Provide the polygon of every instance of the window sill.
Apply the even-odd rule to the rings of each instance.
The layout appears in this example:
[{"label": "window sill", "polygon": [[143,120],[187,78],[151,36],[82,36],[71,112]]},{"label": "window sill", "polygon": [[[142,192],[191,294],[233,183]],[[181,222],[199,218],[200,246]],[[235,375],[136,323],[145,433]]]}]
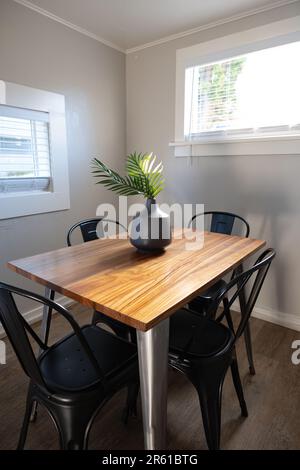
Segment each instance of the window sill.
[{"label": "window sill", "polygon": [[191,141],[177,141],[169,143],[169,146],[174,148],[175,157],[208,156],[262,155],[277,155],[300,154],[300,134],[293,134],[293,135],[249,137],[245,138],[227,138],[211,140],[207,139],[199,141],[195,140]]},{"label": "window sill", "polygon": [[30,196],[48,195],[52,193],[52,191],[38,190],[20,190],[16,191],[6,191],[0,192],[0,199],[19,197]]},{"label": "window sill", "polygon": [[19,192],[11,193],[4,193],[0,194],[0,220],[44,213],[65,210],[70,208],[69,193],[56,191],[57,192],[42,191],[32,191],[23,193]]}]

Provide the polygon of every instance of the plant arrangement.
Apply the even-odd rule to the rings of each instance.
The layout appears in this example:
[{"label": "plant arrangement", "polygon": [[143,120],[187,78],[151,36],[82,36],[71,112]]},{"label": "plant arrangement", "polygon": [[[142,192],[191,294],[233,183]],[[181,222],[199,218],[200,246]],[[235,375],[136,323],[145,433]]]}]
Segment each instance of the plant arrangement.
[{"label": "plant arrangement", "polygon": [[150,253],[157,251],[161,251],[170,244],[172,239],[170,221],[169,215],[163,212],[158,206],[155,199],[164,188],[163,166],[161,162],[157,164],[156,157],[153,153],[148,154],[137,153],[135,152],[127,156],[126,167],[126,176],[122,176],[117,172],[109,167],[104,163],[95,157],[92,161],[92,174],[98,179],[97,184],[101,184],[107,188],[121,195],[127,196],[134,195],[143,195],[146,200],[145,206],[143,210],[137,212],[136,216],[132,219],[130,231],[130,242],[138,251]]},{"label": "plant arrangement", "polygon": [[155,199],[158,194],[164,189],[163,167],[162,162],[157,164],[156,157],[153,153],[147,154],[137,153],[135,152],[127,156],[126,167],[127,175],[123,177],[118,173],[110,168],[103,162],[96,158],[92,160],[93,173],[94,177],[98,178],[97,184],[101,184],[120,195],[142,195],[147,199]]}]

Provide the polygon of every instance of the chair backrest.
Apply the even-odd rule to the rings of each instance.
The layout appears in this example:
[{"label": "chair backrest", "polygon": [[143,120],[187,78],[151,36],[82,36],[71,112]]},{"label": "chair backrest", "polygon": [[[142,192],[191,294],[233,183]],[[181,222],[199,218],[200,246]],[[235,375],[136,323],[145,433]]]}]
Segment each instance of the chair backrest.
[{"label": "chair backrest", "polygon": [[248,237],[250,232],[250,227],[247,221],[242,217],[236,214],[227,212],[217,211],[207,211],[200,214],[197,214],[192,217],[191,224],[197,217],[202,216],[211,216],[210,229],[211,232],[220,233],[228,235],[231,235],[232,233],[235,221],[240,221],[242,226],[243,236]]},{"label": "chair backrest", "polygon": [[80,221],[76,223],[68,230],[67,239],[67,245],[70,246],[72,245],[71,236],[74,231],[78,228],[80,229],[83,242],[92,241],[104,237],[105,233],[104,226],[101,227],[102,233],[99,238],[97,231],[97,227],[99,222],[106,223],[110,223],[115,224],[117,229],[121,228],[119,227],[125,228],[117,221],[106,219],[102,217],[96,217],[98,218],[93,218]]},{"label": "chair backrest", "polygon": [[35,356],[28,337],[26,331],[24,323],[25,321],[18,310],[10,291],[5,288],[0,283],[0,320],[20,363],[25,373],[39,385],[44,386],[44,382]]},{"label": "chair backrest", "polygon": [[46,387],[36,356],[30,342],[29,338],[30,336],[39,347],[41,351],[46,351],[49,347],[35,332],[26,321],[18,309],[14,299],[13,294],[33,300],[47,306],[61,314],[70,324],[88,358],[97,372],[100,378],[104,379],[104,375],[83,334],[79,326],[71,314],[63,307],[55,302],[37,294],[12,286],[0,282],[0,320],[22,367],[27,376],[40,386]]},{"label": "chair backrest", "polygon": [[[261,254],[252,267],[232,279],[218,294],[210,306],[208,314],[214,314],[218,309],[218,308],[223,300],[223,311],[218,315],[217,320],[220,321],[225,317],[226,317],[230,327],[234,332],[236,340],[242,335],[248,322],[258,297],[271,264],[276,254],[272,248],[266,250]],[[238,327],[234,330],[230,313],[230,309],[235,300],[240,296],[243,289],[251,283],[251,287],[246,300]]]}]

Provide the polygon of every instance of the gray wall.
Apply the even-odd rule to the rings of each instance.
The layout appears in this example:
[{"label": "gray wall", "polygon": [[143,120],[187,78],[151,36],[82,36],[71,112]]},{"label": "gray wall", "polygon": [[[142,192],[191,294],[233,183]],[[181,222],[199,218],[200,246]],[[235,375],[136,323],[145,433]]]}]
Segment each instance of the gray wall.
[{"label": "gray wall", "polygon": [[71,209],[70,210],[0,221],[0,280],[37,289],[37,285],[23,280],[9,271],[4,265],[9,260],[31,255],[65,246],[66,229],[77,220],[95,215],[96,207],[101,201],[110,202],[115,201],[115,196],[94,183],[90,173],[90,160],[92,156],[100,156],[116,168],[122,167],[125,149],[125,58],[123,54],[9,0],[0,0],[0,79],[63,94],[66,98],[66,107]]},{"label": "gray wall", "polygon": [[177,49],[284,18],[300,14],[299,3],[248,18],[128,55],[125,81],[125,59],[124,55],[9,0],[0,0],[0,79],[64,94],[66,98],[67,127],[71,200],[71,210],[0,221],[0,279],[37,290],[37,285],[24,280],[4,267],[6,261],[64,246],[66,230],[75,221],[94,214],[99,201],[116,202],[113,194],[95,185],[90,175],[89,162],[93,155],[101,156],[116,168],[123,168],[126,145],[126,94],[125,85],[127,81],[127,151],[137,150],[142,151],[153,150],[164,162],[167,186],[161,199],[170,202],[204,202],[207,209],[221,209],[235,211],[245,216],[251,224],[252,236],[262,237],[279,252],[260,303],[262,307],[276,311],[300,315],[300,257],[298,246],[300,227],[300,193],[299,184],[300,156],[205,157],[190,159],[175,159],[167,144],[174,139],[175,93],[175,61]]},{"label": "gray wall", "polygon": [[172,149],[168,149],[168,143],[174,140],[176,49],[181,48],[292,16],[300,14],[300,3],[299,3],[238,21],[127,55],[127,151],[153,151],[163,160],[167,186],[162,198],[168,202],[194,202],[205,203],[207,209],[218,209],[236,212],[246,217],[251,224],[252,236],[266,238],[268,246],[274,246],[279,253],[259,302],[260,306],[277,311],[300,315],[300,253],[299,249],[300,217],[300,188],[299,184],[300,156],[246,156],[224,157],[194,157],[193,159],[175,158]]}]

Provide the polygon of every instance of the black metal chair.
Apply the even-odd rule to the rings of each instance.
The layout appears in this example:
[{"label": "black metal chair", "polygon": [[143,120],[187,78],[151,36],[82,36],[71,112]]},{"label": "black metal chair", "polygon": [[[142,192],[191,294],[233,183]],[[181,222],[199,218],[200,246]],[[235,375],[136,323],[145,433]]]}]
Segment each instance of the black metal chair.
[{"label": "black metal chair", "polygon": [[[202,316],[188,309],[181,309],[170,318],[170,343],[169,362],[171,366],[185,374],[197,390],[199,398],[206,438],[209,449],[220,449],[220,443],[222,386],[226,374],[230,366],[235,388],[243,416],[248,416],[248,414],[239,373],[235,349],[236,342],[244,332],[270,266],[275,254],[274,249],[268,249],[259,257],[253,267],[232,279],[218,294],[210,306],[209,316]],[[250,280],[253,284],[237,329],[234,329],[230,308],[242,290]],[[214,320],[212,319],[223,301],[223,312]],[[225,317],[227,321],[228,327],[220,323]]]},{"label": "black metal chair", "polygon": [[[122,228],[126,230],[126,228],[117,221],[106,219],[102,217],[98,217],[96,218],[88,219],[78,222],[71,227],[68,232],[67,237],[67,245],[70,246],[72,245],[71,237],[73,233],[76,229],[80,229],[83,242],[87,242],[99,239],[99,235],[97,231],[97,227],[100,222],[107,224],[111,223],[116,225],[118,229]],[[103,324],[108,326],[117,335],[125,339],[134,338],[135,336],[135,330],[121,323],[116,320],[112,319],[98,311],[94,311],[92,320],[92,324]],[[105,235],[106,227],[101,226],[102,229],[100,234],[100,238]]]},{"label": "black metal chair", "polygon": [[[250,233],[250,227],[247,221],[239,215],[227,212],[217,211],[208,211],[203,213],[194,215],[190,223],[191,226],[198,216],[202,216],[206,217],[211,216],[209,231],[211,232],[231,235],[235,226],[239,224],[238,230],[239,234],[248,238]],[[192,300],[189,304],[189,308],[202,314],[206,315],[211,303],[222,289],[226,286],[226,282],[224,280],[220,280],[212,286],[206,292]],[[249,366],[250,375],[255,375],[255,371],[252,347],[250,324],[247,324],[244,334],[245,343]],[[245,302],[244,292],[241,290],[239,299],[241,311],[244,308]],[[243,270],[242,264],[236,268],[236,269],[232,274],[232,278]]]},{"label": "black metal chair", "polygon": [[[96,217],[94,218],[82,220],[76,223],[68,229],[67,238],[67,245],[72,247],[72,236],[74,231],[78,228],[80,229],[81,235],[84,242],[92,241],[104,237],[108,229],[109,224],[112,224],[116,226],[116,232],[123,228],[127,233],[127,229],[118,221],[107,219],[103,217]],[[102,222],[99,232],[100,232],[100,237],[97,231],[97,225]]]},{"label": "black metal chair", "polygon": [[[136,393],[139,379],[136,346],[120,338],[115,335],[92,325],[80,327],[69,312],[63,307],[58,304],[39,295],[14,287],[0,283],[0,319],[23,369],[30,380],[24,419],[17,449],[24,449],[31,412],[35,402],[39,403],[44,406],[51,417],[59,433],[60,439],[60,445],[62,449],[87,449],[89,432],[95,417],[104,404],[121,388],[129,387],[126,414],[135,406],[132,399]],[[72,332],[51,346],[41,340],[25,320],[17,308],[14,295],[25,297],[47,306],[56,311],[65,318],[72,328]],[[28,337],[38,345],[42,353],[36,357]]]}]

